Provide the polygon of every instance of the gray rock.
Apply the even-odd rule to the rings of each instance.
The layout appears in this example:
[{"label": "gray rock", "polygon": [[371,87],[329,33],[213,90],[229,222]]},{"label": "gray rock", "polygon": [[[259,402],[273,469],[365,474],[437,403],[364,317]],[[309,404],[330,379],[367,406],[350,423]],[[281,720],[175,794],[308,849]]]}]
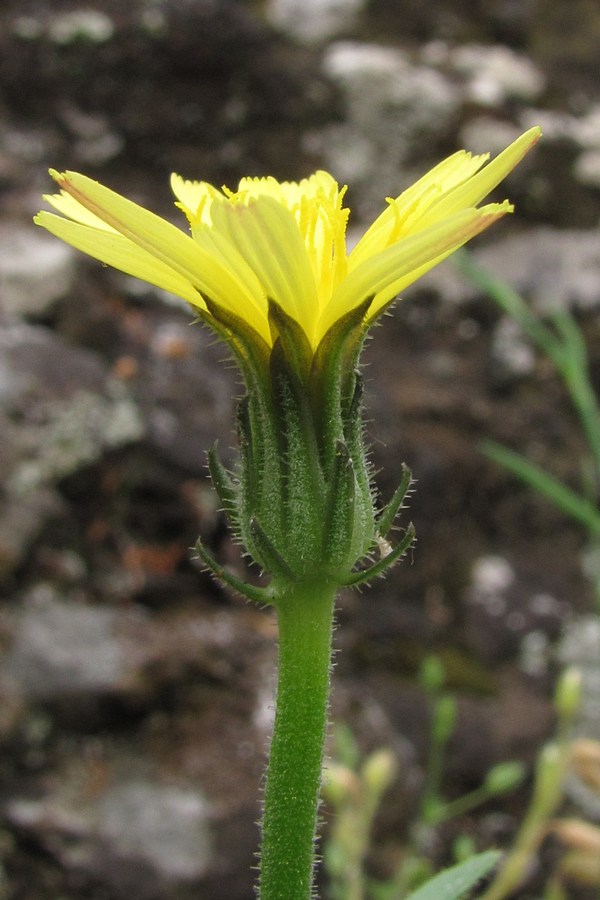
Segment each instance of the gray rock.
[{"label": "gray rock", "polygon": [[492,46],[472,44],[467,44],[452,49],[448,56],[448,62],[451,68],[465,78],[467,99],[486,106],[499,107],[508,100],[534,101],[541,94],[545,86],[545,80],[542,73],[529,58],[504,46]]},{"label": "gray rock", "polygon": [[137,408],[120,382],[109,377],[101,360],[89,351],[72,346],[43,328],[14,323],[0,328],[0,460],[2,464],[0,487],[4,500],[0,509],[0,566],[6,572],[21,561],[31,540],[48,516],[61,507],[53,488],[60,479],[99,459],[105,451],[139,439],[143,433],[143,427]]},{"label": "gray rock", "polygon": [[93,353],[71,345],[44,329],[23,325],[14,325],[0,329],[0,349],[2,353],[0,369],[0,415],[6,419],[9,433],[5,453],[12,458],[12,465],[4,473],[4,489],[15,495],[52,482],[101,457],[104,451],[138,439],[142,436],[143,427],[136,408],[122,384],[108,375],[102,362]]},{"label": "gray rock", "polygon": [[2,290],[1,311],[8,317],[38,316],[47,312],[57,300],[66,295],[73,285],[75,272],[74,253],[70,247],[31,225],[24,227],[13,222],[2,221],[0,225],[0,283]]},{"label": "gray rock", "polygon": [[580,714],[582,723],[585,719],[585,728],[578,730],[590,737],[600,739],[600,622],[596,616],[581,616],[566,624],[564,635],[557,652],[559,660],[563,666],[576,666],[582,674],[583,684]]},{"label": "gray rock", "polygon": [[[110,0],[85,4],[44,3],[26,8],[16,0],[9,0],[1,6],[0,51],[4,65],[2,76],[8,88],[5,114],[0,125],[0,167],[3,172],[2,131],[25,129],[40,133],[47,152],[35,154],[42,166],[68,160],[70,167],[87,171],[113,160],[133,169],[124,181],[139,201],[160,202],[166,198],[165,165],[188,176],[221,182],[225,172],[268,171],[278,166],[291,175],[290,159],[302,159],[301,134],[316,121],[321,122],[331,94],[316,70],[312,54],[275,35],[265,22],[261,4],[237,3],[226,0],[162,0],[158,2]],[[14,177],[30,195],[31,211],[35,211],[32,184],[44,185],[40,171],[33,176],[17,152],[7,154]],[[97,135],[81,135],[81,125],[95,127]],[[123,73],[133,90],[123,92]],[[148,147],[155,161],[149,164]],[[165,184],[162,194],[156,183]]]},{"label": "gray rock", "polygon": [[97,166],[107,162],[117,156],[123,148],[124,141],[121,135],[115,130],[111,128],[109,117],[101,114],[92,114],[83,110],[75,104],[65,104],[62,115],[64,123],[73,136],[74,145],[73,149],[78,158],[83,162]]},{"label": "gray rock", "polygon": [[[490,154],[491,159],[498,155],[523,132],[523,128],[498,118],[492,113],[478,115],[470,119],[461,129],[457,142],[457,146],[464,148],[473,153]],[[511,195],[511,190],[503,185],[504,194],[501,196]],[[511,173],[511,181],[515,176]],[[518,168],[515,173],[519,175]]]},{"label": "gray rock", "polygon": [[84,39],[92,43],[102,43],[109,40],[113,36],[115,28],[113,21],[109,16],[99,10],[95,10],[91,9],[76,9],[69,11],[55,11],[53,15],[47,19],[37,17],[33,15],[21,15],[15,18],[11,24],[11,31],[23,40],[33,40],[43,36],[48,38],[54,43],[61,45],[66,45],[78,40]]},{"label": "gray rock", "polygon": [[477,253],[477,260],[496,277],[504,279],[513,287],[530,300],[541,313],[554,309],[567,307],[584,310],[597,309],[600,304],[600,243],[596,231],[539,228],[524,234],[512,234],[507,238],[493,242]]},{"label": "gray rock", "polygon": [[366,5],[365,0],[269,0],[265,10],[268,20],[275,26],[288,34],[293,38],[309,44],[323,43],[355,25],[360,13]]},{"label": "gray rock", "polygon": [[495,372],[495,380],[504,382],[521,379],[531,374],[534,370],[536,363],[536,353],[520,327],[513,319],[503,316],[494,329],[491,351]]},{"label": "gray rock", "polygon": [[[465,644],[480,658],[497,662],[512,655],[519,657],[521,666],[531,674],[543,675],[547,664],[547,635],[554,633],[564,617],[565,609],[560,599],[537,582],[532,582],[525,571],[504,557],[490,554],[477,558],[472,565],[470,583],[465,594],[466,599],[464,625]],[[536,632],[536,638],[532,644],[529,637]]]},{"label": "gray rock", "polygon": [[60,791],[41,800],[15,799],[6,804],[6,814],[12,825],[25,832],[35,834],[64,867],[88,877],[101,878],[111,889],[115,898],[134,897],[138,900],[163,900],[189,896],[185,887],[201,881],[213,863],[211,832],[211,807],[199,789],[186,785],[164,785],[148,779],[123,780],[116,783],[97,799],[86,797],[79,782],[83,773],[71,770],[64,774],[71,781]]},{"label": "gray rock", "polygon": [[[597,309],[600,304],[600,244],[596,230],[574,229],[561,230],[547,227],[538,227],[528,231],[512,232],[507,237],[496,239],[472,252],[474,258],[491,276],[506,283],[529,301],[542,315],[553,309],[565,307],[589,312]],[[456,265],[450,260],[437,267],[420,279],[417,290],[433,291],[449,302],[461,304],[481,295],[481,290],[475,286],[458,271]]]},{"label": "gray rock", "polygon": [[171,785],[160,785],[145,781],[134,781],[117,787],[107,793],[100,804],[97,829],[98,839],[111,858],[122,861],[139,860],[160,879],[170,882],[197,880],[206,874],[211,862],[211,843],[209,827],[209,804],[198,790]]},{"label": "gray rock", "polygon": [[26,695],[34,700],[60,698],[83,694],[97,694],[116,689],[126,672],[126,662],[122,646],[116,633],[116,614],[114,610],[59,599],[52,590],[42,587],[32,592],[22,605],[19,614],[14,643],[7,660],[7,671],[21,686]]},{"label": "gray rock", "polygon": [[50,517],[59,515],[64,509],[64,505],[58,493],[50,487],[41,487],[27,491],[26,496],[6,496],[2,502],[0,514],[0,576],[7,574],[22,562],[27,549],[38,535],[44,524]]},{"label": "gray rock", "polygon": [[156,325],[149,343],[147,356],[141,360],[137,382],[133,388],[141,412],[145,420],[148,440],[158,449],[162,457],[189,471],[204,475],[206,471],[206,451],[218,438],[224,450],[230,444],[234,421],[233,398],[241,393],[235,382],[227,351],[222,344],[216,343],[211,333],[199,325],[190,326],[188,313],[183,317],[174,318]]},{"label": "gray rock", "polygon": [[574,176],[580,183],[595,188],[600,188],[600,149],[591,149],[580,154],[574,165],[573,172]]},{"label": "gray rock", "polygon": [[540,124],[543,131],[545,145],[557,144],[574,148],[575,152],[570,174],[577,183],[594,188],[600,187],[600,103],[592,103],[579,115],[552,110],[540,109],[529,109],[521,116],[525,127],[535,124]]},{"label": "gray rock", "polygon": [[[80,885],[101,883],[115,900],[194,900],[201,895],[219,900],[251,895],[253,853],[256,845],[257,788],[263,766],[267,724],[262,716],[266,693],[272,698],[273,644],[265,635],[262,616],[241,617],[233,609],[154,616],[142,610],[96,608],[74,600],[64,600],[44,586],[12,615],[15,638],[9,663],[0,674],[0,693],[10,701],[9,686],[16,701],[44,700],[54,719],[38,722],[30,710],[22,730],[26,743],[21,757],[37,767],[46,744],[52,741],[53,777],[40,783],[34,777],[29,791],[22,782],[11,784],[1,808],[11,827],[30,838]],[[188,699],[180,711],[154,709],[140,727],[135,721],[118,733],[100,728],[53,743],[54,723],[61,714],[85,716],[99,694],[119,695],[137,709],[168,685],[183,689]],[[4,634],[10,632],[10,622],[2,620]],[[24,682],[30,694],[23,699]],[[24,719],[13,699],[16,714]]]},{"label": "gray rock", "polygon": [[445,76],[429,67],[413,64],[408,55],[397,49],[370,44],[345,41],[333,43],[326,51],[323,62],[324,71],[339,87],[345,99],[345,120],[343,124],[328,127],[323,134],[323,153],[328,166],[340,180],[351,184],[361,217],[369,217],[380,210],[384,196],[397,195],[406,184],[401,184],[399,175],[409,158],[430,139],[439,139],[457,111],[460,101],[460,93]]},{"label": "gray rock", "polygon": [[48,35],[53,42],[62,45],[68,44],[82,38],[93,43],[102,43],[111,39],[115,30],[114,24],[110,17],[101,11],[90,8],[68,11],[52,16],[48,24]]}]

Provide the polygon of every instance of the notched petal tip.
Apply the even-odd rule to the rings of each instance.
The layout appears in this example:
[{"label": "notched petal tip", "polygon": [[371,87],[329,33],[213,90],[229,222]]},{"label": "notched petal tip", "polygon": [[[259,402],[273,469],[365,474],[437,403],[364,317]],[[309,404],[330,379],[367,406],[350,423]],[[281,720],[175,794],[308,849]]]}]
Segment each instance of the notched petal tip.
[{"label": "notched petal tip", "polygon": [[92,179],[88,179],[87,176],[83,176],[78,173],[71,170],[61,171],[51,168],[48,170],[50,175],[59,186],[63,190],[70,192],[73,185],[73,181],[78,178],[81,179],[87,179],[88,181],[92,181]]},{"label": "notched petal tip", "polygon": [[513,203],[506,198],[504,201],[487,204],[479,209],[485,218],[490,217],[495,219],[507,214],[511,214],[515,211],[515,207]]},{"label": "notched petal tip", "polygon": [[68,172],[61,172],[55,169],[51,168],[48,170],[51,177],[61,190],[62,191],[68,190]]}]

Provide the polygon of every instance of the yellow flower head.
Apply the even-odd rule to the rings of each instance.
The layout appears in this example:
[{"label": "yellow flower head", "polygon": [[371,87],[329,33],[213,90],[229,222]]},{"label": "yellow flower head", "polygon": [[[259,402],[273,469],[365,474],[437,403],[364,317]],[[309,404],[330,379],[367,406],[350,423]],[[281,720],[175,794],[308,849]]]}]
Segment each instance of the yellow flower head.
[{"label": "yellow flower head", "polygon": [[514,207],[507,201],[478,206],[540,138],[540,128],[532,128],[486,165],[488,156],[459,151],[442,162],[388,204],[351,252],[347,253],[345,236],[349,210],[342,205],[345,192],[328,173],[320,171],[299,182],[279,182],[273,178],[242,178],[236,191],[171,176],[172,189],[191,229],[189,235],[165,220],[81,174],[51,172],[61,189],[59,194],[45,197],[60,215],[44,211],[35,216],[36,223],[94,258],[175,294],[190,302],[209,323],[216,321],[215,309],[246,324],[271,348],[276,340],[269,319],[269,300],[300,326],[313,353],[331,326],[371,298],[364,321],[367,327],[403,289]]}]

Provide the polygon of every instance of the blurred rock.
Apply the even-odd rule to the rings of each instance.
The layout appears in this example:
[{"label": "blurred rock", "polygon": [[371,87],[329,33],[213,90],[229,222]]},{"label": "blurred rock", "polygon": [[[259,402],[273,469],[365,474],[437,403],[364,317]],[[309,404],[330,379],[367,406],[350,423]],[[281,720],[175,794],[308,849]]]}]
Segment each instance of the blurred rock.
[{"label": "blurred rock", "polygon": [[547,76],[557,105],[588,93],[592,84],[597,83],[598,63],[600,52],[600,6],[589,0],[572,0],[567,4],[558,4],[552,0],[539,0],[534,4],[535,14],[527,43],[528,51],[544,69]]},{"label": "blurred rock", "polygon": [[296,39],[311,44],[322,44],[334,37],[338,37],[355,26],[359,15],[366,5],[365,0],[269,0],[266,6],[266,15],[272,24]]},{"label": "blurred rock", "polygon": [[[80,40],[99,44],[109,40],[114,36],[115,26],[111,18],[100,10],[88,9],[83,8],[62,12],[55,15],[45,23],[47,33],[51,41],[61,45],[65,45]],[[23,34],[24,24],[28,20],[24,17],[16,22],[17,32]]]},{"label": "blurred rock", "polygon": [[33,700],[68,698],[74,695],[102,694],[115,691],[121,684],[129,666],[116,630],[118,619],[115,610],[59,599],[50,591],[40,587],[25,600],[20,609],[14,643],[6,663],[8,672],[19,684],[27,697]]},{"label": "blurred rock", "polygon": [[[153,616],[140,606],[101,606],[88,601],[84,589],[61,590],[49,583],[40,582],[23,594],[17,607],[3,623],[7,647],[0,673],[27,702],[44,704],[66,720],[70,720],[72,711],[83,711],[88,703],[88,711],[74,714],[89,723],[101,721],[102,714],[93,703],[102,698],[120,699],[142,708],[153,703],[156,696],[192,674],[201,681],[227,684],[236,682],[242,667],[252,668],[264,646],[270,660],[272,648],[264,636],[269,627],[261,614],[242,620],[231,611],[194,608],[184,612],[176,610]],[[249,680],[250,695],[254,689],[254,679]]]},{"label": "blurred rock", "polygon": [[130,380],[130,387],[136,398],[147,425],[148,438],[164,457],[191,473],[206,475],[206,451],[219,437],[227,447],[233,428],[234,404],[233,399],[239,392],[232,377],[232,366],[227,365],[228,352],[220,345],[216,345],[211,333],[200,325],[190,326],[190,314],[169,317],[162,316],[155,319],[147,347],[141,347],[136,375]]},{"label": "blurred rock", "polygon": [[[45,163],[86,169],[90,174],[109,165],[120,174],[116,188],[140,190],[141,182],[160,176],[163,193],[155,192],[155,202],[165,203],[168,191],[166,172],[177,170],[188,177],[221,182],[236,178],[239,168],[245,171],[270,170],[292,177],[303,156],[302,134],[330,113],[332,94],[309,49],[297,47],[270,27],[254,4],[214,0],[167,0],[159,2],[109,0],[80,9],[54,2],[29,3],[7,0],[0,11],[0,81],[7,90],[3,97],[6,113],[0,129],[0,165],[23,190],[31,190],[30,173],[18,153],[28,134],[36,138],[36,159]],[[142,185],[142,192],[148,195],[148,185]]]},{"label": "blurred rock", "polygon": [[139,439],[143,433],[143,426],[137,410],[123,385],[110,377],[100,359],[88,351],[72,346],[44,328],[20,324],[0,326],[0,421],[3,425],[0,441],[0,456],[3,460],[0,487],[5,499],[0,512],[0,559],[3,570],[8,571],[20,562],[32,537],[38,532],[46,518],[57,511],[60,504],[52,490],[59,481],[79,468],[97,461],[105,451]]},{"label": "blurred rock", "polygon": [[121,383],[109,377],[100,359],[89,352],[68,344],[45,329],[26,326],[10,326],[0,331],[3,369],[0,382],[0,410],[10,422],[10,441],[17,446],[12,471],[4,472],[5,486],[13,495],[53,482],[98,459],[107,448],[117,447],[140,438],[144,429],[135,406]]},{"label": "blurred rock", "polygon": [[466,44],[455,48],[449,53],[448,62],[452,69],[467,79],[466,92],[467,98],[484,106],[498,107],[510,100],[532,101],[538,98],[545,88],[545,79],[542,73],[529,58],[506,47]]},{"label": "blurred rock", "polygon": [[600,103],[591,101],[583,103],[583,108],[572,113],[533,109],[527,110],[523,117],[523,122],[527,125],[536,123],[541,125],[544,139],[542,145],[567,148],[571,154],[566,157],[569,165],[569,174],[576,184],[597,189],[600,185]]},{"label": "blurred rock", "polygon": [[432,137],[440,141],[458,109],[461,96],[449,79],[429,67],[412,64],[409,54],[398,49],[371,44],[345,41],[333,43],[327,48],[323,60],[323,70],[340,89],[345,100],[344,123],[327,127],[323,134],[323,154],[328,166],[340,181],[349,183],[353,191],[353,205],[359,215],[366,218],[381,210],[383,197],[400,193],[407,174],[403,171],[419,147],[424,147]]},{"label": "blurred rock", "polygon": [[583,184],[596,188],[600,188],[600,149],[593,149],[580,154],[574,165],[574,177]]},{"label": "blurred rock", "polygon": [[500,384],[505,385],[515,379],[522,379],[532,374],[535,368],[537,358],[535,350],[517,322],[504,315],[499,321],[494,330],[491,349],[491,358],[496,386]]},{"label": "blurred rock", "polygon": [[0,265],[1,309],[4,315],[11,317],[41,316],[47,313],[56,301],[65,296],[73,285],[75,273],[74,254],[70,247],[31,225],[26,227],[4,219],[0,224]]},{"label": "blurred rock", "polygon": [[[58,597],[52,590],[39,588],[14,614],[14,645],[0,679],[1,696],[16,699],[26,690],[28,703],[43,704],[47,722],[37,723],[30,708],[21,740],[22,766],[34,776],[12,784],[1,809],[14,831],[44,850],[81,891],[101,884],[114,900],[193,900],[200,895],[220,900],[250,895],[253,878],[252,860],[257,838],[257,788],[264,762],[264,741],[272,720],[264,716],[264,697],[271,697],[274,648],[265,616],[254,612],[242,618],[237,610],[194,609],[152,617],[143,610],[108,609]],[[99,699],[120,701],[121,729],[106,731],[94,710]],[[38,767],[52,765],[53,776],[39,786],[35,777]],[[12,700],[13,716],[23,723],[23,703]],[[65,722],[71,736],[63,738]]]},{"label": "blurred rock", "polygon": [[[465,591],[465,603],[463,626],[464,642],[473,653],[487,664],[492,662],[496,665],[511,656],[519,654],[527,675],[544,676],[549,659],[540,655],[540,651],[547,650],[547,639],[559,633],[567,609],[559,598],[545,589],[543,582],[532,580],[530,575],[518,569],[505,558],[497,555],[486,555],[475,560],[471,572],[471,581]],[[530,637],[533,632],[546,637],[543,648],[531,643]],[[532,649],[538,654],[535,661],[527,658],[527,652]]]},{"label": "blurred rock", "polygon": [[[53,517],[59,517],[64,511],[65,507],[59,494],[50,487],[31,488],[24,494],[5,495],[0,514],[0,576],[6,575],[17,567],[22,562],[27,551],[47,521]],[[0,445],[5,439],[0,436]]]},{"label": "blurred rock", "polygon": [[580,230],[561,230],[549,228],[538,228],[523,234],[513,234],[503,239],[497,240],[477,253],[477,261],[495,277],[506,280],[514,288],[531,301],[540,313],[566,307],[571,309],[592,312],[600,307],[600,243],[595,232]]},{"label": "blurred rock", "polygon": [[[462,147],[473,153],[489,154],[493,158],[500,153],[523,132],[524,128],[501,119],[490,113],[476,115],[469,119],[465,125],[461,128],[458,142],[458,146]],[[518,167],[514,173],[509,174],[509,183],[514,187],[515,179],[521,174]],[[506,190],[512,198],[512,191]]]},{"label": "blurred rock", "polygon": [[371,0],[369,7],[370,23],[375,25],[378,34],[386,36],[400,35],[407,41],[430,41],[434,39],[442,39],[457,44],[476,40],[490,43],[499,39],[509,45],[521,46],[526,42],[531,30],[537,26],[536,14],[539,4],[536,0],[486,0],[476,4],[469,0],[438,0],[434,3],[425,4],[420,0],[404,0],[400,15],[397,0]]},{"label": "blurred rock", "polygon": [[[596,232],[584,229],[558,229],[547,227],[539,227],[501,237],[483,246],[470,250],[475,260],[494,278],[506,283],[530,302],[541,315],[555,309],[565,308],[592,313],[600,306],[600,243]],[[465,304],[480,296],[482,291],[462,276],[454,263],[450,262],[437,267],[422,278],[414,290],[423,292],[432,291],[450,303]]]},{"label": "blurred rock", "polygon": [[573,666],[582,673],[582,693],[580,715],[577,733],[582,736],[600,739],[600,621],[596,616],[577,616],[566,624],[563,636],[557,649],[557,655],[560,662],[564,667]]},{"label": "blurred rock", "polygon": [[157,892],[157,885],[163,885],[163,891],[178,883],[197,882],[210,871],[214,852],[211,842],[210,809],[204,794],[190,786],[161,785],[149,782],[133,780],[108,790],[98,807],[96,859],[91,864],[101,872],[111,871],[110,880],[118,886],[129,883],[138,897],[149,896]]},{"label": "blurred rock", "polygon": [[[192,897],[191,886],[197,886],[210,871],[214,861],[211,832],[211,810],[203,794],[191,786],[162,785],[139,777],[115,784],[95,799],[75,794],[77,774],[70,787],[71,797],[65,790],[40,800],[15,800],[8,804],[6,812],[9,820],[20,832],[33,836],[68,870],[93,883],[99,879],[111,889],[111,897],[123,899],[135,896],[136,900],[187,900]],[[66,776],[72,780],[75,774],[67,771]]]}]

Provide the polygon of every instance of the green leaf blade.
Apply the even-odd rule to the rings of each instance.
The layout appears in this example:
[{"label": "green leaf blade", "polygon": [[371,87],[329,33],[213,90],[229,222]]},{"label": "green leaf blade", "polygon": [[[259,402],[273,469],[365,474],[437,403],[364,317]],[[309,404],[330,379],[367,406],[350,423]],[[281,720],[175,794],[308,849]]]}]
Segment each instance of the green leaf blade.
[{"label": "green leaf blade", "polygon": [[486,876],[498,862],[502,854],[498,851],[490,850],[476,855],[454,866],[443,871],[429,880],[426,884],[410,895],[406,900],[459,900],[479,882],[482,878]]}]

